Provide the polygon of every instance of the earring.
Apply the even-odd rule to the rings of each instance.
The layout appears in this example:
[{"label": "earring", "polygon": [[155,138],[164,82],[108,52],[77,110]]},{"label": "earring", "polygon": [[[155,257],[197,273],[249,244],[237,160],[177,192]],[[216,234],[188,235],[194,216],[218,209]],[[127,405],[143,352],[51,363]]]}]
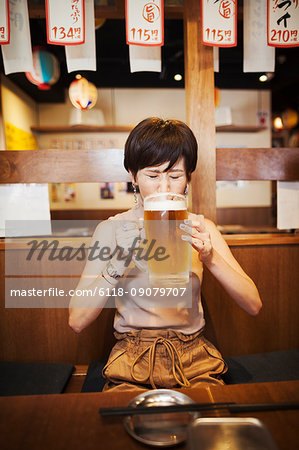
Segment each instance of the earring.
[{"label": "earring", "polygon": [[134,203],[136,204],[138,203],[138,199],[136,186],[133,182],[132,185],[133,185],[134,199]]},{"label": "earring", "polygon": [[184,191],[184,195],[187,196],[188,194],[188,184],[187,184]]}]

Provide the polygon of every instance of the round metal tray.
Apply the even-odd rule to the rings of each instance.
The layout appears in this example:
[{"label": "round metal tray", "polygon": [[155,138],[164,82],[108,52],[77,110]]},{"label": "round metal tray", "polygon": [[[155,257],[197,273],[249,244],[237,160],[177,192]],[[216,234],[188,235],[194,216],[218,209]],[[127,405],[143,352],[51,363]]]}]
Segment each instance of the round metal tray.
[{"label": "round metal tray", "polygon": [[[148,445],[160,447],[176,445],[186,440],[187,434],[187,425],[201,415],[199,413],[189,412],[181,412],[179,413],[166,413],[126,416],[124,419],[124,426],[128,433],[137,440]],[[195,403],[192,399],[185,395],[176,391],[165,389],[159,389],[148,391],[134,398],[127,406],[148,408],[147,407],[189,404]]]}]

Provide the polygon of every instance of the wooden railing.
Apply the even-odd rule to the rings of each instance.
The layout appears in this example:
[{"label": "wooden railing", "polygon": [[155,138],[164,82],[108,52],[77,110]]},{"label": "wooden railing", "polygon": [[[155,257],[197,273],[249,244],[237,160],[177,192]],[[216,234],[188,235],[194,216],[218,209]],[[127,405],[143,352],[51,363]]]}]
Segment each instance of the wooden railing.
[{"label": "wooden railing", "polygon": [[[6,151],[0,152],[0,183],[25,183],[94,182],[129,181],[130,177],[123,167],[123,149],[103,149],[101,150],[54,150]],[[299,148],[216,148],[216,180],[262,180],[299,181]]]}]

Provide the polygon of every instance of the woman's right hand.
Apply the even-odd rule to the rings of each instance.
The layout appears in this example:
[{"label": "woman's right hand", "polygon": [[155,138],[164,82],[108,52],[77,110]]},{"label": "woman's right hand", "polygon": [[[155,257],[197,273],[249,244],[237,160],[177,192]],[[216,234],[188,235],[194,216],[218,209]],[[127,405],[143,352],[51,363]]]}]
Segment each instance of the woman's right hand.
[{"label": "woman's right hand", "polygon": [[117,245],[123,249],[123,253],[126,257],[130,252],[133,247],[137,247],[141,239],[141,232],[143,228],[143,221],[141,218],[140,223],[136,221],[127,221],[118,227],[117,227],[115,236]]},{"label": "woman's right hand", "polygon": [[[139,219],[138,221],[127,221],[121,225],[117,227],[115,234],[116,244],[122,249],[119,253],[112,258],[111,262],[115,267],[120,269],[124,273],[125,269],[129,264],[132,259],[134,263],[141,271],[146,271],[147,269],[145,264],[141,261],[136,258],[136,250],[139,246],[140,243],[145,237],[143,225],[143,219]],[[119,255],[120,252],[122,254],[121,259]]]}]

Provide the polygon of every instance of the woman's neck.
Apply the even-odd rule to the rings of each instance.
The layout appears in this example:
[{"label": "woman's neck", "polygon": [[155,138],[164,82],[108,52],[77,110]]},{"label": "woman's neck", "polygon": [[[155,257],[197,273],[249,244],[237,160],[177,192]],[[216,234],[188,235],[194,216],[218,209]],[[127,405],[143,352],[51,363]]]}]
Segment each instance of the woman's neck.
[{"label": "woman's neck", "polygon": [[144,215],[143,200],[140,194],[138,194],[138,202],[132,209],[137,216],[143,218]]}]

